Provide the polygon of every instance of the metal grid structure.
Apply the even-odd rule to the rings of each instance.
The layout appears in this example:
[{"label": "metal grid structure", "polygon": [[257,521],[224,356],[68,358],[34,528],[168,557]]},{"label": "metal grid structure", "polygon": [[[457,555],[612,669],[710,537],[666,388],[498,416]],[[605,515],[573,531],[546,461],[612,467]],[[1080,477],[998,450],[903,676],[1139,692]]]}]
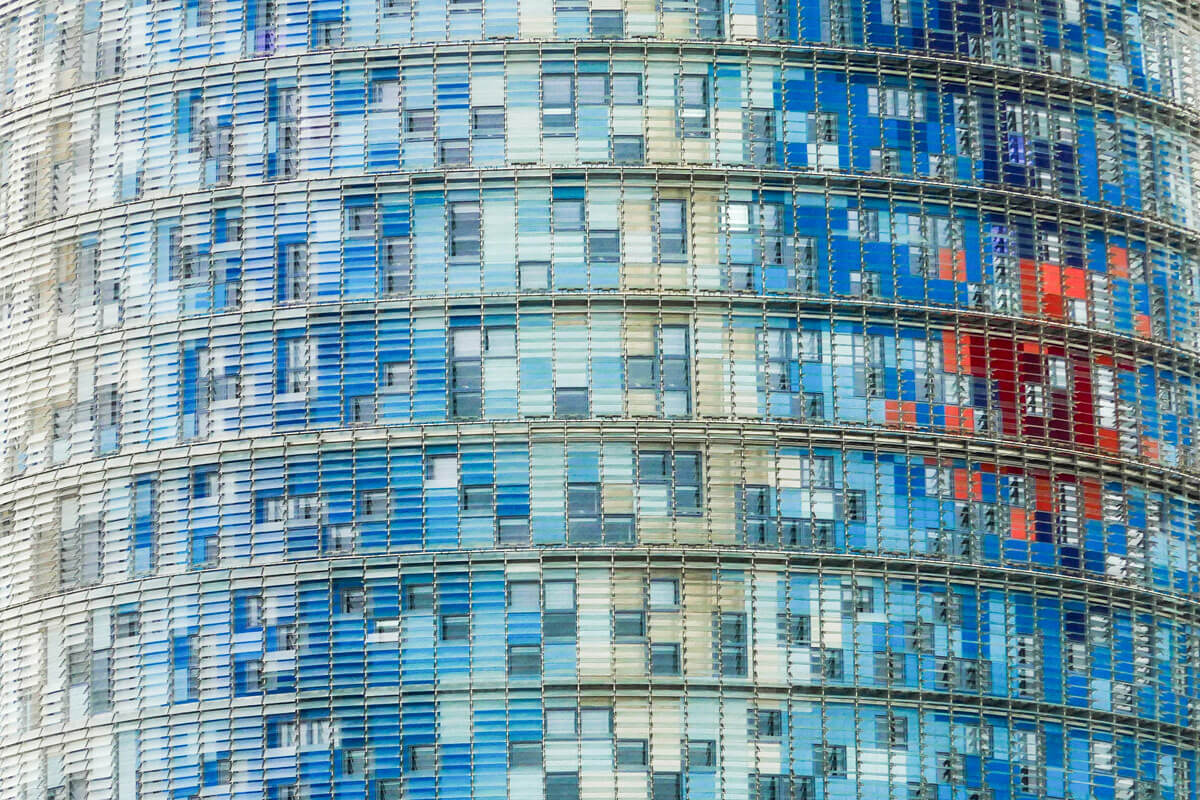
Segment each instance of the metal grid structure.
[{"label": "metal grid structure", "polygon": [[0,800],[1033,800],[1197,800],[1200,796],[1200,206],[1200,8],[1179,2],[964,0],[312,0],[15,2],[0,13],[0,540]]}]

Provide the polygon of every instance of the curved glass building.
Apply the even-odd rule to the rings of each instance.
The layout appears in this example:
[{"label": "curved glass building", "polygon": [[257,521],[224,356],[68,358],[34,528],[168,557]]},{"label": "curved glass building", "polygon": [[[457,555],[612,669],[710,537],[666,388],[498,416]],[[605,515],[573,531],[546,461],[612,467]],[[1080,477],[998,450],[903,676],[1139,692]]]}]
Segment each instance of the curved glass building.
[{"label": "curved glass building", "polygon": [[1197,800],[1200,775],[1200,7],[1170,0],[10,0],[0,21],[0,800]]}]

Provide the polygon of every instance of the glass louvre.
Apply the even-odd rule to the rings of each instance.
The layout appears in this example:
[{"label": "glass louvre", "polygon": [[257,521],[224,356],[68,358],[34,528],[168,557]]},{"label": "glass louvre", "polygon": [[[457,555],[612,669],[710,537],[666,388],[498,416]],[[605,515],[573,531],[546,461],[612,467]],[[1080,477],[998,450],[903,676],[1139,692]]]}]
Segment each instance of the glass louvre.
[{"label": "glass louvre", "polygon": [[1200,321],[1200,133],[1196,128],[1200,19],[1195,7],[1156,0],[987,5],[952,0],[776,1],[387,0],[285,7],[272,1],[155,3],[14,0],[0,24],[0,519],[2,628],[0,632],[0,800],[141,798],[603,800],[1000,800],[1200,800],[1200,492],[1196,490]]}]

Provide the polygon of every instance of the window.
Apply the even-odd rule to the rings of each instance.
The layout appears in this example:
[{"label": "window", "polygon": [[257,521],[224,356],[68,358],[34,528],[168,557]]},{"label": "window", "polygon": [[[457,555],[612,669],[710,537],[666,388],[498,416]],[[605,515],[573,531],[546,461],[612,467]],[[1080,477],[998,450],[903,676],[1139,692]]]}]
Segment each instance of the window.
[{"label": "window", "polygon": [[340,609],[342,614],[354,615],[359,616],[364,614],[366,609],[366,597],[364,587],[356,585],[342,586],[340,592]]},{"label": "window", "polygon": [[268,94],[270,98],[267,107],[268,130],[271,147],[267,155],[267,177],[271,179],[288,178],[294,176],[298,165],[297,153],[299,141],[299,135],[297,121],[299,117],[299,100],[297,88],[282,86],[278,80],[269,82]]},{"label": "window", "polygon": [[678,122],[679,132],[682,137],[707,137],[710,132],[710,89],[708,76],[685,75],[678,78]]},{"label": "window", "polygon": [[[342,775],[346,777],[361,777],[367,775],[367,765],[368,757],[366,748],[345,748],[342,754]],[[296,793],[296,799],[300,797],[298,787],[291,787]]]},{"label": "window", "polygon": [[689,769],[714,767],[716,763],[716,742],[711,740],[687,740],[686,747],[687,765]]},{"label": "window", "polygon": [[579,777],[577,772],[547,772],[545,778],[545,800],[579,800]]},{"label": "window", "polygon": [[508,759],[510,768],[540,768],[542,764],[542,748],[540,742],[513,742],[509,744]]},{"label": "window", "polygon": [[550,740],[559,739],[574,739],[579,735],[577,710],[573,708],[548,708],[545,712],[545,737]]},{"label": "window", "polygon": [[346,208],[346,229],[348,234],[352,236],[369,236],[374,235],[376,226],[376,215],[374,206],[354,206]]},{"label": "window", "polygon": [[241,597],[240,614],[241,621],[240,630],[256,630],[262,628],[264,619],[263,600],[262,596],[258,594],[248,594]]},{"label": "window", "polygon": [[388,394],[407,394],[412,392],[412,365],[408,362],[387,362],[381,365],[381,391]]},{"label": "window", "polygon": [[354,526],[345,524],[327,526],[326,532],[326,551],[334,553],[348,553],[354,550]]},{"label": "window", "polygon": [[435,129],[435,112],[431,109],[416,109],[405,112],[404,123],[405,135],[407,139],[416,140],[433,140]]},{"label": "window", "polygon": [[558,233],[579,232],[585,230],[583,201],[577,200],[555,199],[552,204],[552,216],[554,232]]},{"label": "window", "polygon": [[480,255],[481,241],[481,223],[479,202],[455,202],[450,205],[450,253],[452,257],[477,259]]},{"label": "window", "polygon": [[619,230],[610,230],[597,229],[589,232],[588,237],[588,250],[590,264],[617,264],[620,259],[620,245]]},{"label": "window", "polygon": [[541,671],[541,653],[539,645],[510,645],[508,649],[508,672],[511,677],[537,677]]},{"label": "window", "polygon": [[875,652],[874,657],[874,674],[878,682],[885,683],[904,683],[907,674],[905,657],[903,653],[883,652]]},{"label": "window", "polygon": [[501,546],[528,546],[531,541],[528,517],[507,517],[498,519],[497,539]]},{"label": "window", "polygon": [[262,661],[257,659],[252,659],[241,662],[237,677],[237,695],[261,692],[263,683]]},{"label": "window", "polygon": [[261,497],[256,499],[256,524],[274,524],[283,523],[285,516],[285,505],[284,498],[279,496]]},{"label": "window", "polygon": [[614,614],[614,634],[617,641],[628,640],[639,641],[645,638],[645,612],[640,610],[632,611],[626,611],[616,610]]},{"label": "window", "polygon": [[824,648],[814,648],[811,654],[813,662],[814,671],[826,680],[844,680],[844,654],[840,649]]},{"label": "window", "polygon": [[599,543],[601,539],[601,488],[599,483],[569,483],[567,487],[567,500],[568,534],[569,541],[573,543]]},{"label": "window", "polygon": [[604,543],[608,545],[630,545],[635,543],[635,531],[633,517],[625,515],[605,515],[602,522]]},{"label": "window", "polygon": [[307,298],[308,280],[307,245],[303,243],[292,243],[283,246],[282,251],[283,264],[281,266],[280,275],[279,300],[284,301],[302,301]]},{"label": "window", "polygon": [[[100,564],[101,550],[100,523],[94,514],[80,520],[78,516],[78,501],[73,498],[60,500],[59,516],[62,533],[59,549],[59,583],[65,588],[84,583],[95,583],[100,577]],[[88,579],[84,580],[84,572],[88,572]],[[84,555],[84,548],[88,549],[88,555]]]},{"label": "window", "polygon": [[748,545],[772,545],[778,543],[773,519],[774,509],[770,500],[771,494],[770,488],[765,486],[746,486],[742,491],[742,524],[744,540]]},{"label": "window", "polygon": [[[211,0],[195,0],[186,4],[186,23],[187,27],[202,27],[210,25],[212,20],[212,11]],[[74,794],[70,797],[74,800]]]},{"label": "window", "polygon": [[266,745],[271,748],[287,748],[294,747],[297,742],[297,726],[294,718],[289,716],[280,718],[268,719],[266,726]]},{"label": "window", "polygon": [[372,800],[402,800],[402,794],[401,789],[402,783],[400,778],[390,778],[388,779],[376,779],[375,784],[376,790]]},{"label": "window", "polygon": [[790,800],[790,794],[787,790],[789,776],[783,775],[774,775],[758,774],[753,776],[755,788],[754,800]]},{"label": "window", "polygon": [[850,232],[857,232],[860,240],[864,242],[876,242],[880,240],[880,212],[875,209],[852,209],[847,212],[848,228]]},{"label": "window", "polygon": [[212,786],[229,784],[232,779],[232,761],[228,755],[204,760],[204,786]]},{"label": "window", "polygon": [[619,73],[612,76],[612,93],[614,105],[641,105],[643,101],[643,83],[641,74]]},{"label": "window", "polygon": [[819,770],[821,775],[826,778],[847,778],[847,748],[843,745],[814,745],[813,761],[815,768]]},{"label": "window", "polygon": [[221,474],[215,464],[208,467],[198,467],[192,470],[192,500],[201,500],[214,497],[221,492]]},{"label": "window", "polygon": [[370,101],[373,107],[383,110],[398,110],[400,103],[401,93],[399,80],[393,79],[375,79],[370,84]]},{"label": "window", "polygon": [[651,675],[678,676],[680,672],[680,645],[676,643],[659,643],[651,645]]},{"label": "window", "polygon": [[843,518],[849,522],[861,522],[866,520],[866,496],[865,491],[859,490],[845,490],[843,493]]},{"label": "window", "polygon": [[723,612],[718,615],[717,624],[719,635],[719,641],[716,655],[721,675],[728,677],[745,677],[747,673],[748,650],[747,643],[746,617],[744,613]]},{"label": "window", "polygon": [[501,357],[510,358],[516,356],[516,329],[512,326],[489,326],[483,329],[483,345],[484,355],[488,357]]},{"label": "window", "polygon": [[550,285],[550,263],[541,261],[523,261],[518,264],[520,288],[527,291],[534,290],[547,290]]},{"label": "window", "polygon": [[773,166],[777,164],[776,151],[776,121],[775,112],[770,109],[749,109],[747,123],[749,136],[748,145],[749,149],[748,158],[751,164],[762,166]]},{"label": "window", "polygon": [[986,689],[989,683],[990,673],[980,669],[979,663],[972,659],[958,658],[946,658],[938,661],[936,683],[940,691],[955,690],[974,692]]},{"label": "window", "polygon": [[1046,412],[1046,403],[1045,388],[1043,385],[1034,383],[1026,383],[1024,386],[1024,398],[1025,414],[1033,416],[1045,416]]},{"label": "window", "polygon": [[822,420],[825,418],[824,409],[824,395],[820,392],[805,392],[802,396],[802,415],[805,420]]},{"label": "window", "polygon": [[1017,635],[1012,643],[1014,646],[1009,658],[1014,693],[1019,696],[1031,697],[1039,695],[1041,691],[1040,684],[1041,672],[1037,665],[1041,662],[1039,641],[1035,635]]},{"label": "window", "polygon": [[667,416],[687,416],[690,412],[690,331],[687,326],[675,325],[664,325],[659,328],[656,344],[656,357],[632,357],[627,360],[627,369],[630,388],[649,388],[661,390],[661,412]]},{"label": "window", "polygon": [[275,625],[274,650],[289,650],[293,651],[298,647],[299,639],[299,632],[295,622],[287,623]]},{"label": "window", "polygon": [[628,389],[648,389],[657,390],[659,379],[656,357],[651,356],[629,356],[626,362],[626,380]]},{"label": "window", "polygon": [[679,605],[679,582],[675,579],[651,579],[649,587],[649,598],[651,610],[662,609],[676,609]]},{"label": "window", "polygon": [[388,507],[388,491],[383,489],[361,491],[359,495],[359,519],[366,520],[377,520],[386,519]]},{"label": "window", "polygon": [[702,513],[702,498],[700,454],[675,451],[640,451],[638,458],[638,480],[640,486],[665,486],[672,513],[679,515],[698,515]]},{"label": "window", "polygon": [[658,203],[659,255],[662,260],[670,262],[686,261],[688,240],[687,227],[687,210],[686,201],[681,199],[663,199]]},{"label": "window", "polygon": [[798,340],[800,348],[799,356],[806,362],[811,363],[818,363],[822,361],[822,336],[820,330],[813,330],[805,329],[799,331]]},{"label": "window", "polygon": [[577,79],[578,101],[580,105],[608,105],[610,101],[609,94],[609,79],[607,75],[593,74],[580,74]]},{"label": "window", "polygon": [[957,595],[934,595],[933,599],[934,617],[935,621],[953,626],[961,626],[963,622],[962,615],[962,599]]},{"label": "window", "polygon": [[423,612],[432,611],[434,603],[434,587],[432,583],[408,583],[405,588],[404,596],[405,602],[404,606],[407,611]]},{"label": "window", "polygon": [[1047,358],[1047,370],[1049,381],[1051,388],[1058,390],[1068,389],[1070,386],[1068,377],[1069,373],[1067,360],[1065,358],[1053,357]]},{"label": "window", "polygon": [[[793,251],[785,236],[785,219],[789,215],[783,203],[763,202],[759,210],[759,225],[762,242],[761,255],[763,264],[774,267],[787,266],[793,259]],[[797,251],[797,263],[804,264]]]},{"label": "window", "polygon": [[481,416],[482,410],[482,330],[477,327],[454,328],[451,333],[450,373],[451,411],[453,416],[459,418],[469,418]]},{"label": "window", "polygon": [[476,139],[503,138],[505,131],[505,113],[503,105],[494,107],[477,107],[472,109],[471,116],[472,134]]},{"label": "window", "polygon": [[542,100],[543,128],[547,134],[569,134],[574,132],[575,124],[575,79],[573,75],[553,74],[543,76],[543,96]]},{"label": "window", "polygon": [[908,748],[908,718],[884,714],[876,717],[876,746],[903,750]]},{"label": "window", "polygon": [[807,460],[807,476],[811,482],[811,486],[815,488],[834,488],[834,460],[832,456],[813,456]]},{"label": "window", "polygon": [[418,772],[429,771],[435,769],[437,760],[436,745],[430,744],[423,744],[409,746],[408,761],[408,770],[411,772]]},{"label": "window", "polygon": [[792,614],[779,614],[779,623],[780,635],[788,646],[799,646],[811,644],[811,616],[792,613]]},{"label": "window", "polygon": [[723,0],[697,0],[696,4],[697,18],[697,32],[699,38],[708,40],[722,38],[724,34],[724,13],[722,8]]},{"label": "window", "polygon": [[207,285],[209,276],[207,257],[199,254],[191,247],[179,246],[171,259],[170,266],[172,280],[178,280],[189,285]]},{"label": "window", "polygon": [[111,384],[96,388],[96,407],[95,416],[97,427],[102,443],[106,432],[114,432],[120,426],[121,412],[120,390],[117,385]]},{"label": "window", "polygon": [[576,634],[575,582],[571,581],[546,581],[544,587],[545,609],[543,613],[543,634],[546,639],[574,639]]},{"label": "window", "polygon": [[534,581],[513,581],[508,584],[508,610],[512,612],[534,612],[540,610],[540,588],[538,583]]},{"label": "window", "polygon": [[89,681],[89,663],[88,655],[83,648],[76,647],[70,650],[67,655],[67,661],[68,685],[73,687],[78,686],[86,686]]},{"label": "window", "polygon": [[612,710],[608,708],[585,708],[580,709],[580,736],[589,739],[606,739],[612,737]]},{"label": "window", "polygon": [[905,622],[904,627],[904,646],[908,651],[919,654],[931,653],[934,642],[934,627],[932,623],[924,622]]},{"label": "window", "polygon": [[319,496],[314,494],[292,495],[288,500],[287,523],[297,526],[311,525],[320,521],[321,513],[321,501]]},{"label": "window", "polygon": [[652,776],[652,793],[651,800],[682,800],[682,784],[680,772],[655,772]]},{"label": "window", "polygon": [[1109,772],[1113,771],[1115,758],[1114,757],[1114,744],[1111,740],[1098,739],[1092,740],[1093,762],[1097,770],[1104,772]]},{"label": "window", "polygon": [[776,738],[783,735],[783,720],[782,711],[775,709],[767,710],[758,710],[755,715],[755,735],[759,738]]},{"label": "window", "polygon": [[837,112],[818,112],[813,114],[813,120],[812,137],[817,144],[838,144],[839,122]]},{"label": "window", "polygon": [[439,163],[445,165],[465,165],[470,163],[470,147],[469,140],[464,138],[457,139],[443,139],[438,144],[438,155]]},{"label": "window", "polygon": [[343,35],[343,30],[339,21],[313,22],[313,47],[318,49],[337,48],[342,47]]},{"label": "window", "polygon": [[619,10],[592,10],[591,15],[591,25],[593,38],[620,38],[624,32],[623,21],[623,12]]},{"label": "window", "polygon": [[114,616],[113,629],[113,636],[117,639],[133,637],[139,635],[139,621],[138,612],[133,609],[126,609],[118,611]]},{"label": "window", "polygon": [[284,340],[282,377],[283,381],[282,392],[286,394],[299,394],[307,392],[309,385],[309,369],[310,349],[309,340],[302,336],[292,336]]},{"label": "window", "polygon": [[440,640],[445,641],[469,641],[470,627],[470,617],[466,614],[447,614],[441,616],[440,627]]},{"label": "window", "polygon": [[642,164],[644,160],[644,137],[640,135],[613,135],[612,140],[612,158],[614,163],[628,165]]},{"label": "window", "polygon": [[493,487],[488,485],[468,486],[462,488],[460,502],[462,517],[492,516],[494,509],[494,494]]},{"label": "window", "polygon": [[765,376],[768,391],[774,392],[791,393],[798,387],[799,377],[797,354],[797,333],[791,330],[772,328],[766,331],[765,342]]},{"label": "window", "polygon": [[621,768],[628,768],[641,769],[646,767],[648,763],[648,752],[647,741],[642,739],[621,739],[616,741],[616,767]]},{"label": "window", "polygon": [[564,419],[583,419],[588,417],[589,411],[589,389],[585,387],[578,387],[574,388],[556,388],[554,394],[555,416]]}]

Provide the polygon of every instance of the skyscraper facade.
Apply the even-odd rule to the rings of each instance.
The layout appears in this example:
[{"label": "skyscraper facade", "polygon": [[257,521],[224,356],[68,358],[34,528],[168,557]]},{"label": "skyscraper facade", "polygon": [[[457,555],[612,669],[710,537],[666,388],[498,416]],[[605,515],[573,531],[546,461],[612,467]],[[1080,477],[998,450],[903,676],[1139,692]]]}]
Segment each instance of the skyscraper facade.
[{"label": "skyscraper facade", "polygon": [[0,20],[0,800],[1197,800],[1200,790],[1200,7],[1161,0],[11,0]]}]

